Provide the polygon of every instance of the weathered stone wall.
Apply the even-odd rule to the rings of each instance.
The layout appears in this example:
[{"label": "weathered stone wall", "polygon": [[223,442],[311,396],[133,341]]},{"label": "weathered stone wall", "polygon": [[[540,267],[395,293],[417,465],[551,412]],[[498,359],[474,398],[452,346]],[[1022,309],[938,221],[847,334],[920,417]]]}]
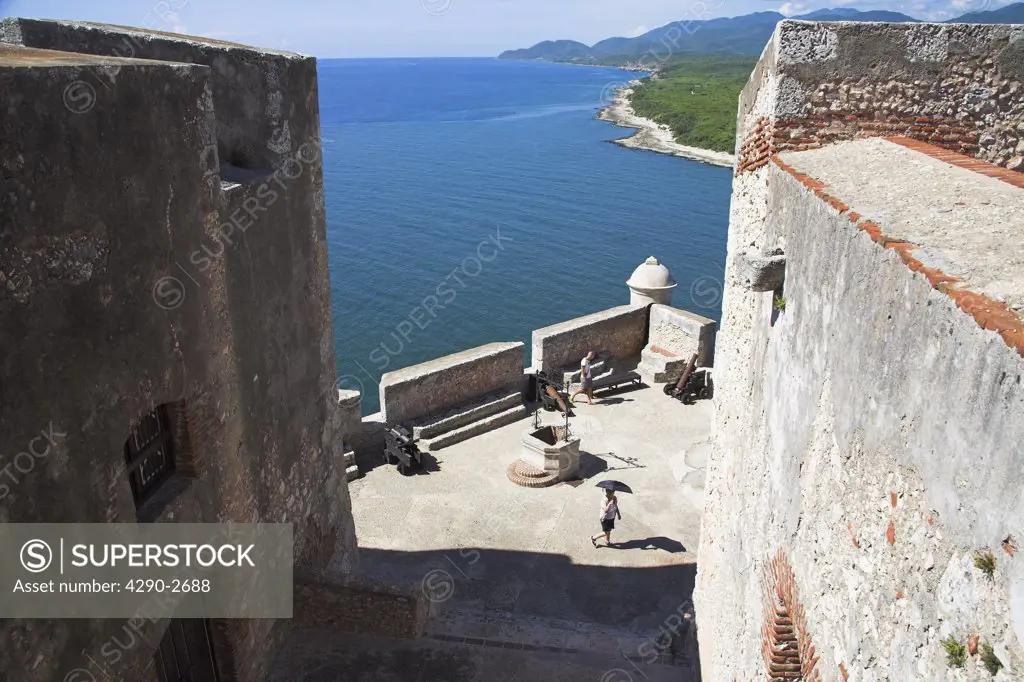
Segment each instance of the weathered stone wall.
[{"label": "weathered stone wall", "polygon": [[711,366],[714,356],[715,321],[684,310],[661,304],[654,304],[650,308],[648,343],[661,349],[666,350],[682,358],[688,358],[695,352],[698,356],[698,366]]},{"label": "weathered stone wall", "polygon": [[492,343],[384,374],[381,378],[379,390],[383,421],[389,424],[403,423],[423,417],[442,414],[450,409],[471,403],[491,394],[503,391],[522,391],[524,386],[524,343]]},{"label": "weathered stone wall", "polygon": [[[1022,26],[974,26],[817,24],[787,21],[780,24],[740,98],[737,150],[741,157],[733,184],[722,322],[716,341],[715,441],[708,469],[695,598],[704,678],[718,680],[760,680],[790,661],[769,648],[791,634],[804,680],[992,680],[973,656],[965,672],[951,671],[940,640],[980,634],[1007,667],[998,679],[1017,679],[1024,667],[1024,561],[1004,539],[1024,536],[1021,463],[1024,457],[1024,368],[1014,332],[1003,331],[989,315],[997,306],[943,288],[943,275],[923,266],[901,241],[893,242],[806,178],[803,182],[771,159],[775,152],[819,146],[843,139],[901,134],[1018,169],[1023,111],[1020,89]],[[745,251],[766,252],[785,246],[785,312],[772,309],[773,293],[746,289],[737,257]],[[992,581],[973,565],[978,551],[992,551],[997,567]]]},{"label": "weathered stone wall", "polygon": [[[0,365],[0,467],[7,466],[40,432],[58,432],[46,454],[2,490],[0,522],[122,521],[261,521],[295,523],[297,565],[354,569],[355,539],[344,472],[333,354],[314,59],[158,34],[132,34],[133,60],[98,55],[127,54],[121,29],[8,19],[0,30],[3,40],[95,55],[4,47],[0,53],[0,87],[6,98],[0,117],[0,144],[4,189],[0,198],[0,348],[6,361]],[[0,676],[20,680],[57,679],[93,659],[121,623],[78,621],[3,622]],[[175,431],[187,433],[187,462],[153,500],[136,511],[124,468],[124,443],[133,424],[156,405],[180,405]],[[226,679],[260,680],[288,626],[262,620],[214,622],[221,671]],[[151,648],[138,645],[96,676],[135,680],[151,659]],[[228,166],[218,153],[236,144],[251,150],[249,174]],[[228,77],[218,72],[223,60],[245,62]]]},{"label": "weathered stone wall", "polygon": [[833,23],[787,21],[780,23],[749,86],[771,103],[768,107],[756,106],[752,94],[741,98],[737,150],[737,174],[746,172],[765,164],[772,153],[789,149],[806,149],[845,139],[902,135],[968,154],[1016,170],[1024,172],[1024,27],[1008,25]]},{"label": "weathered stone wall", "polygon": [[639,355],[647,341],[649,306],[637,306],[623,305],[532,331],[532,368],[537,371],[550,372],[579,365],[580,361],[589,350],[597,352],[606,351],[620,358],[629,358]]},{"label": "weathered stone wall", "polygon": [[[962,308],[957,296],[938,288],[934,274],[906,255],[904,243],[885,239],[874,225],[824,199],[816,184],[772,163],[759,172],[769,187],[761,222],[731,223],[730,243],[787,244],[786,312],[773,314],[770,292],[747,292],[728,266],[723,331],[717,341],[715,446],[709,470],[698,563],[697,613],[704,675],[709,679],[762,679],[773,664],[765,652],[775,625],[792,625],[807,680],[815,669],[821,679],[978,680],[991,678],[972,660],[966,678],[952,675],[940,640],[952,636],[962,643],[975,633],[992,646],[1014,679],[1024,667],[1024,563],[1003,540],[1024,532],[1024,504],[1019,493],[1024,483],[1024,361],[1013,338],[990,330],[983,310]],[[997,569],[991,580],[973,565],[977,551],[993,552]]]}]

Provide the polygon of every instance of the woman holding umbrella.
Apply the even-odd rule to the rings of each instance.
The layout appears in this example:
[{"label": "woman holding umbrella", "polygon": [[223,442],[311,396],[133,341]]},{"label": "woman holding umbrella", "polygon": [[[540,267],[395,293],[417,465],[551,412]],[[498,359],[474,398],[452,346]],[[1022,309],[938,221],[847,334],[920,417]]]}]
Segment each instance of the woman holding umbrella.
[{"label": "woman holding umbrella", "polygon": [[602,533],[591,537],[592,544],[597,548],[597,539],[604,535],[607,547],[611,545],[610,537],[616,518],[621,519],[621,514],[619,510],[615,492],[619,491],[632,493],[631,489],[626,485],[617,481],[602,481],[596,485],[606,490],[606,499],[602,500],[600,517]]}]

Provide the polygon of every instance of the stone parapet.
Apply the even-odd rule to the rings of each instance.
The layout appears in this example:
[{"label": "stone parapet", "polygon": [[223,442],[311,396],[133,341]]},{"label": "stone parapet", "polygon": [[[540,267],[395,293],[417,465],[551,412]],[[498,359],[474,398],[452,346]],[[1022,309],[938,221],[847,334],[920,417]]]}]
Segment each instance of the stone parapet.
[{"label": "stone parapet", "polygon": [[716,326],[714,320],[680,309],[665,305],[655,304],[650,309],[648,344],[662,351],[667,351],[687,362],[693,353],[698,354],[697,365],[702,367],[711,366],[713,362]]},{"label": "stone parapet", "polygon": [[618,358],[631,358],[640,354],[647,340],[648,307],[623,305],[532,331],[532,369],[550,374],[557,370],[579,364],[588,351],[607,352]]},{"label": "stone parapet", "polygon": [[380,401],[384,421],[389,424],[402,423],[444,413],[454,408],[502,391],[521,391],[524,387],[524,344],[520,342],[492,343],[384,374],[380,382]]}]

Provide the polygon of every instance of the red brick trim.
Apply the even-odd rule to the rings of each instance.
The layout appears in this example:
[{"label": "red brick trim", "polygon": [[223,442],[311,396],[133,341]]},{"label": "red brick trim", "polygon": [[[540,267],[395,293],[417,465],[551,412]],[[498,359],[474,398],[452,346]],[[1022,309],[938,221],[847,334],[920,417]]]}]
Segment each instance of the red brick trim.
[{"label": "red brick trim", "polygon": [[[816,148],[842,141],[869,138],[899,139],[929,147],[936,146],[966,159],[973,159],[965,155],[979,152],[979,139],[984,130],[981,122],[962,121],[954,118],[886,115],[877,111],[850,113],[840,112],[818,113],[800,117],[770,118],[766,116],[758,117],[742,140],[737,156],[735,175],[755,170],[767,164],[773,154],[783,151],[794,151]],[[1020,176],[1017,181],[1024,182],[1024,173],[1006,172]]]},{"label": "red brick trim", "polygon": [[[912,255],[917,245],[901,240],[887,237],[880,226],[870,220],[863,220],[859,214],[849,211],[849,207],[825,191],[826,185],[819,180],[795,170],[776,156],[771,156],[772,163],[791,175],[821,199],[849,218],[856,226],[882,247],[894,250],[911,271],[923,275],[934,288],[950,297],[959,308],[972,316],[981,327],[997,332],[1007,345],[1024,358],[1024,322],[1009,306],[986,295],[961,288],[962,284],[959,278],[926,266]],[[1024,183],[1024,175],[995,166],[991,164],[912,140],[907,140],[913,145],[900,142],[903,146],[927,153],[935,158],[948,162],[946,156],[952,154],[958,158],[955,165],[998,178],[1016,186],[1018,181]],[[1015,180],[1012,176],[1019,176],[1021,180]]]},{"label": "red brick trim", "polygon": [[678,354],[672,352],[666,349],[660,347],[656,345],[651,345],[651,351],[667,357],[679,357]]},{"label": "red brick trim", "polygon": [[891,142],[924,154],[952,165],[969,170],[1004,181],[1016,187],[1024,189],[1024,173],[1013,171],[982,160],[910,138],[900,136],[884,138]]},{"label": "red brick trim", "polygon": [[737,175],[754,170],[765,165],[772,155],[776,153],[777,148],[774,144],[774,121],[763,116],[757,119],[751,129],[744,138],[737,156],[735,174]]},{"label": "red brick trim", "polygon": [[808,630],[804,609],[800,601],[794,575],[786,554],[780,550],[766,565],[766,571],[762,579],[763,601],[762,653],[768,682],[784,682],[788,680],[801,680],[805,682],[821,682],[821,676],[817,668],[818,658]]}]

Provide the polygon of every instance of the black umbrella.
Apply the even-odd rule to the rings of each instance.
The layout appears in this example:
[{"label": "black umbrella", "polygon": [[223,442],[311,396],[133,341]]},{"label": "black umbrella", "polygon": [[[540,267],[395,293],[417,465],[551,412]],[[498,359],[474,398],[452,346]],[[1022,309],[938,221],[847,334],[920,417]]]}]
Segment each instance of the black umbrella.
[{"label": "black umbrella", "polygon": [[612,480],[606,480],[598,483],[595,487],[603,488],[618,492],[633,493],[633,492],[629,486],[621,482]]}]

